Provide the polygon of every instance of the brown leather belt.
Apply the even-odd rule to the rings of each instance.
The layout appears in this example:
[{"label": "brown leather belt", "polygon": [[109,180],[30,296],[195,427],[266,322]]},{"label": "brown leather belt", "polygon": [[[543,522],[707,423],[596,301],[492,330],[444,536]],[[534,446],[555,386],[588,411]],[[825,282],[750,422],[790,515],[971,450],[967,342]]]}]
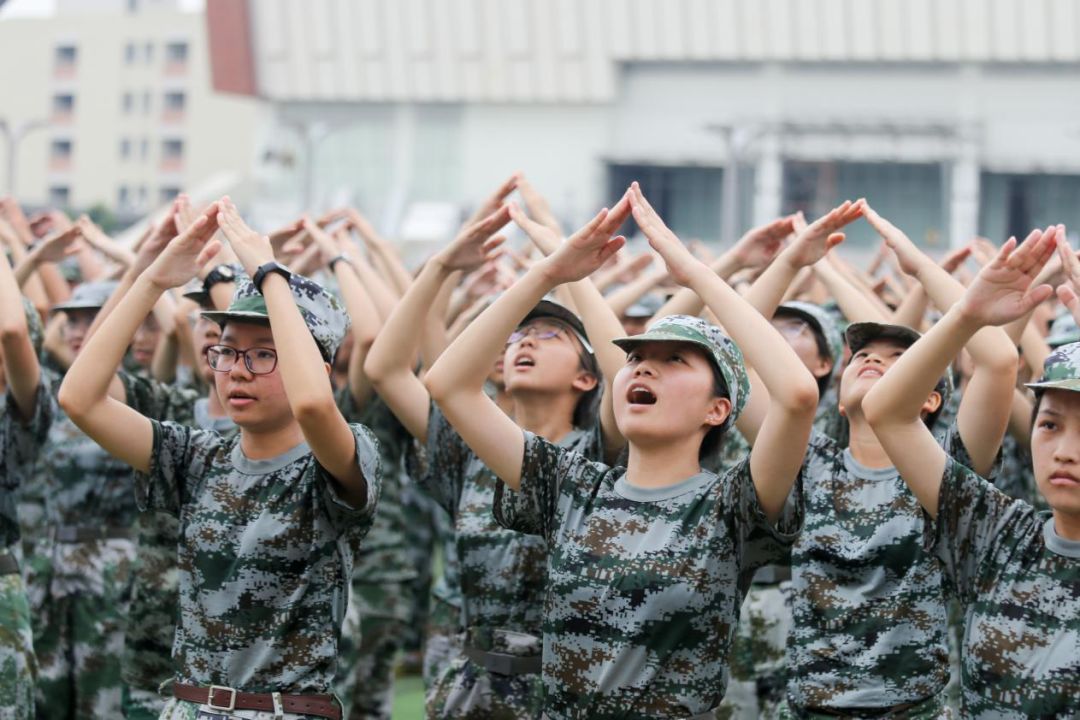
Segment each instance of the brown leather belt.
[{"label": "brown leather belt", "polygon": [[63,525],[56,528],[54,536],[55,541],[59,543],[75,543],[114,539],[131,539],[133,535],[131,528],[107,526],[100,527]]},{"label": "brown leather belt", "polygon": [[472,647],[464,647],[464,654],[471,661],[493,673],[504,675],[519,675],[540,674],[542,669],[542,659],[541,655],[529,656],[516,656],[508,654],[482,650]]},{"label": "brown leather belt", "polygon": [[[235,709],[274,712],[278,710],[291,713],[313,715],[334,720],[341,720],[342,714],[341,708],[333,696],[320,694],[298,695],[267,693],[249,693],[222,686],[204,687],[173,683],[173,695],[178,699],[207,706],[216,711],[229,712]],[[280,699],[280,708],[275,708],[275,694]]]},{"label": "brown leather belt", "polygon": [[16,574],[20,572],[19,564],[17,559],[10,551],[0,554],[0,576],[12,574]]}]

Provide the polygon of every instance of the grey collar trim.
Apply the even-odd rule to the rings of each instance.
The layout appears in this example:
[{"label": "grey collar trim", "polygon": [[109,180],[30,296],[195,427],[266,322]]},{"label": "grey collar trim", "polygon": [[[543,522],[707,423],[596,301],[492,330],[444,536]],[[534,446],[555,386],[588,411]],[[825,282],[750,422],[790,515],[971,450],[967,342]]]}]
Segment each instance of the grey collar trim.
[{"label": "grey collar trim", "polygon": [[272,473],[283,468],[310,453],[310,448],[307,442],[302,442],[284,453],[275,457],[258,460],[253,460],[246,457],[241,449],[240,442],[236,441],[231,454],[231,461],[233,466],[238,472],[248,475],[260,475]]},{"label": "grey collar trim", "polygon": [[1048,549],[1056,554],[1073,559],[1080,559],[1080,541],[1067,539],[1060,536],[1056,531],[1054,524],[1054,519],[1052,515],[1046,521],[1043,528],[1044,541]]}]

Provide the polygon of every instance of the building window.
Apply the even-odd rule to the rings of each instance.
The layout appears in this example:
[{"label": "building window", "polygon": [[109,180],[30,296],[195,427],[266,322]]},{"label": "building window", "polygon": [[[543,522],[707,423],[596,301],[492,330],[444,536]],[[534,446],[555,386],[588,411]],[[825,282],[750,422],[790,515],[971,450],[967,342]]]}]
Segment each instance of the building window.
[{"label": "building window", "polygon": [[72,144],[71,140],[63,139],[55,139],[51,142],[49,166],[51,171],[66,171],[70,169],[72,158]]},{"label": "building window", "polygon": [[77,47],[69,44],[56,46],[54,53],[54,74],[59,77],[66,77],[74,75],[77,63]]},{"label": "building window", "polygon": [[164,186],[159,189],[159,204],[166,204],[172,202],[180,192],[180,188],[173,186]]},{"label": "building window", "polygon": [[147,138],[143,138],[140,142],[140,159],[145,161],[148,157],[149,153],[149,141]]},{"label": "building window", "polygon": [[48,195],[50,206],[56,208],[67,208],[70,204],[70,187],[62,185],[54,185],[49,187]]},{"label": "building window", "polygon": [[74,94],[57,94],[53,96],[52,109],[52,118],[53,122],[65,122],[71,119],[74,112],[75,98]]},{"label": "building window", "polygon": [[165,93],[163,97],[163,111],[162,116],[164,121],[176,121],[183,118],[186,104],[186,97],[184,92],[178,91],[171,91]]},{"label": "building window", "polygon": [[188,57],[188,44],[184,41],[174,41],[165,44],[165,52],[166,72],[169,74],[181,74],[186,72]]},{"label": "building window", "polygon": [[154,46],[152,42],[146,42],[144,46],[144,61],[148,64],[153,63],[154,51]]},{"label": "building window", "polygon": [[162,141],[161,152],[161,170],[172,171],[179,170],[183,165],[184,144],[182,140],[176,139],[167,139]]},{"label": "building window", "polygon": [[151,92],[148,90],[144,90],[142,97],[142,109],[144,114],[149,114],[151,107]]},{"label": "building window", "polygon": [[133,111],[134,105],[134,95],[130,92],[125,92],[122,96],[122,110],[124,114],[129,114]]},{"label": "building window", "polygon": [[130,159],[132,148],[131,141],[127,137],[120,140],[119,149],[119,155],[122,160],[126,160]]},{"label": "building window", "polygon": [[148,193],[146,185],[141,185],[138,189],[138,207],[145,207],[146,203],[147,203]]},{"label": "building window", "polygon": [[119,208],[123,209],[129,206],[131,201],[129,188],[125,185],[121,185],[118,189],[117,196],[117,203]]},{"label": "building window", "polygon": [[129,13],[136,13],[138,10],[138,0],[127,0],[127,8]]},{"label": "building window", "polygon": [[125,64],[130,65],[135,62],[136,54],[136,48],[134,43],[129,42],[125,44],[124,53],[124,60]]}]

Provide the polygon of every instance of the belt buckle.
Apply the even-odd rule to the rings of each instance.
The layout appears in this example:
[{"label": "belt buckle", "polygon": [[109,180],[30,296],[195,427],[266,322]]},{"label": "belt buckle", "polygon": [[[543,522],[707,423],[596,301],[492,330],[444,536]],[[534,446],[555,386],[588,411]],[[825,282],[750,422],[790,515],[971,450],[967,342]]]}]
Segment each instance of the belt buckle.
[{"label": "belt buckle", "polygon": [[[214,710],[219,710],[227,712],[231,712],[235,709],[236,697],[237,691],[231,687],[215,685],[211,685],[209,691],[207,699],[207,705]],[[231,693],[229,701],[227,705],[220,705],[216,703],[214,698],[216,691],[223,691]]]},{"label": "belt buckle", "polygon": [[503,675],[509,675],[512,673],[514,657],[507,654],[491,652],[489,651],[487,657],[487,669],[492,672]]}]

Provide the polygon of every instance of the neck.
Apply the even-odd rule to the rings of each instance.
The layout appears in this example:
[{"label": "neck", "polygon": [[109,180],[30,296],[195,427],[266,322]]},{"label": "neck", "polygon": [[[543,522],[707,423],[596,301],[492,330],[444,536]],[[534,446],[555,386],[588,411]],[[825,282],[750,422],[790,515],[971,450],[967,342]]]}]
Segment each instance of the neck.
[{"label": "neck", "polygon": [[1061,537],[1067,540],[1074,541],[1080,541],[1080,515],[1072,514],[1067,514],[1058,510],[1054,510],[1053,514],[1055,531]]},{"label": "neck", "polygon": [[252,460],[260,460],[276,457],[306,441],[299,425],[295,420],[282,427],[263,431],[254,431],[242,428],[241,433],[240,446],[245,456]]},{"label": "neck", "polygon": [[551,442],[556,442],[573,430],[572,419],[577,396],[564,393],[554,394],[531,393],[526,395],[520,394],[513,395],[513,417],[519,426]]},{"label": "neck", "polygon": [[683,481],[699,473],[701,469],[698,457],[702,439],[700,435],[694,434],[674,442],[668,442],[652,446],[641,446],[632,442],[629,445],[629,454],[626,478],[630,484],[640,487],[667,487]]},{"label": "neck", "polygon": [[859,413],[851,413],[849,417],[849,449],[854,459],[863,466],[874,469],[886,468],[894,466],[869,424]]}]

